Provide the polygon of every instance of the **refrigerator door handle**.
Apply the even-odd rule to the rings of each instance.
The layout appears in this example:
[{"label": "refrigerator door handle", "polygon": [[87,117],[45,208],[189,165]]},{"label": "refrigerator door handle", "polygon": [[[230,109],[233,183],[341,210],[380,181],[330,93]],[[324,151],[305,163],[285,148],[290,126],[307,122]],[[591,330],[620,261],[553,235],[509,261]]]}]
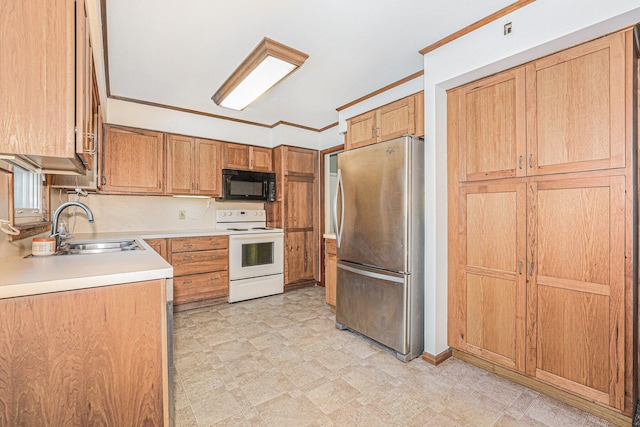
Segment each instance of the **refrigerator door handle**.
[{"label": "refrigerator door handle", "polygon": [[[337,175],[337,186],[336,190],[334,203],[333,210],[334,223],[336,227],[336,244],[339,249],[340,246],[344,221],[344,194],[342,178],[341,170],[338,168]],[[341,216],[339,224],[338,222],[338,197],[340,194],[341,208]]]},{"label": "refrigerator door handle", "polygon": [[392,275],[394,273],[389,273],[389,275],[377,273],[372,271],[368,271],[368,269],[359,268],[355,268],[345,264],[344,262],[339,262],[336,267],[360,275],[367,277],[383,280],[399,283],[405,283],[405,277],[399,273]]}]

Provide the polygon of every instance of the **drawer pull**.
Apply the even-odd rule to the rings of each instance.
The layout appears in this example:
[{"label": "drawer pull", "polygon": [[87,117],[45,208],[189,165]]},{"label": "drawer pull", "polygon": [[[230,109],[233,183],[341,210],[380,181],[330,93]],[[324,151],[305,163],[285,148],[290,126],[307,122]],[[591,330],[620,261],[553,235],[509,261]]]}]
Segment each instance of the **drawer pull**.
[{"label": "drawer pull", "polygon": [[192,282],[190,279],[189,281],[185,281],[182,283],[186,285],[187,284],[191,284]]},{"label": "drawer pull", "polygon": [[220,243],[221,242],[214,241],[210,243],[212,244],[210,245],[219,245]]},{"label": "drawer pull", "polygon": [[213,256],[211,256],[211,259],[215,259],[219,257],[216,255]]},{"label": "drawer pull", "polygon": [[186,243],[182,245],[184,246],[182,247],[191,247],[194,245],[190,243]]},{"label": "drawer pull", "polygon": [[186,257],[182,259],[185,261],[190,261],[194,258],[190,257]]}]

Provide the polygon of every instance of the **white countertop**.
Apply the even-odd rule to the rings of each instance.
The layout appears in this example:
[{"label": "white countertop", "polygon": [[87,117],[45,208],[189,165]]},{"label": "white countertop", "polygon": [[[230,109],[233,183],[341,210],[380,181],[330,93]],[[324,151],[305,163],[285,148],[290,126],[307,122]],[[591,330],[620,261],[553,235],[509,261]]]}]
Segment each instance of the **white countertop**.
[{"label": "white countertop", "polygon": [[[251,231],[209,230],[176,230],[83,234],[76,235],[72,241],[115,239],[138,239],[145,250],[127,251],[100,254],[66,255],[6,259],[2,260],[0,279],[0,299],[6,298],[72,290],[173,277],[173,267],[145,243],[143,239],[226,235],[237,234],[251,234]],[[282,233],[279,228],[267,232]]]}]

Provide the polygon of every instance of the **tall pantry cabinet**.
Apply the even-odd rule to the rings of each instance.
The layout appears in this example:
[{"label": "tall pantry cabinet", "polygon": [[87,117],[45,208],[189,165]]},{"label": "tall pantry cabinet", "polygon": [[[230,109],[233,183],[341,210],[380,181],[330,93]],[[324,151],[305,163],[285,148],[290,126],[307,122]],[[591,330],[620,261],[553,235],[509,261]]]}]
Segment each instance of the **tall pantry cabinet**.
[{"label": "tall pantry cabinet", "polygon": [[631,416],[635,400],[633,350],[634,258],[633,247],[636,236],[634,190],[636,104],[634,98],[637,76],[632,33],[628,31],[613,34],[451,90],[448,94],[449,245],[449,343],[463,359],[468,354],[580,397],[614,414]]},{"label": "tall pantry cabinet", "polygon": [[287,288],[318,281],[319,275],[319,253],[318,176],[318,169],[319,157],[318,151],[309,149],[281,145],[273,149],[273,164],[276,175],[277,191],[277,201],[265,205],[269,220],[267,225],[284,229],[284,283]]}]

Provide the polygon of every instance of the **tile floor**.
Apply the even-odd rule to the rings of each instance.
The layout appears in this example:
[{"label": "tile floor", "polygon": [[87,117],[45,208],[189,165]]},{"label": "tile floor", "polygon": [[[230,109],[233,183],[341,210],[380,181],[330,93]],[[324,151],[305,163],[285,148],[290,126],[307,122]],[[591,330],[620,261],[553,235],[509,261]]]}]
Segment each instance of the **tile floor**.
[{"label": "tile floor", "polygon": [[233,304],[202,308],[175,314],[175,384],[176,426],[184,427],[221,425],[228,426],[445,426],[608,426],[607,422],[470,365],[452,358],[435,367],[418,358],[406,364],[398,361],[392,353],[369,340],[350,332],[334,329],[335,317],[324,303],[324,288],[310,287],[275,296]]}]

